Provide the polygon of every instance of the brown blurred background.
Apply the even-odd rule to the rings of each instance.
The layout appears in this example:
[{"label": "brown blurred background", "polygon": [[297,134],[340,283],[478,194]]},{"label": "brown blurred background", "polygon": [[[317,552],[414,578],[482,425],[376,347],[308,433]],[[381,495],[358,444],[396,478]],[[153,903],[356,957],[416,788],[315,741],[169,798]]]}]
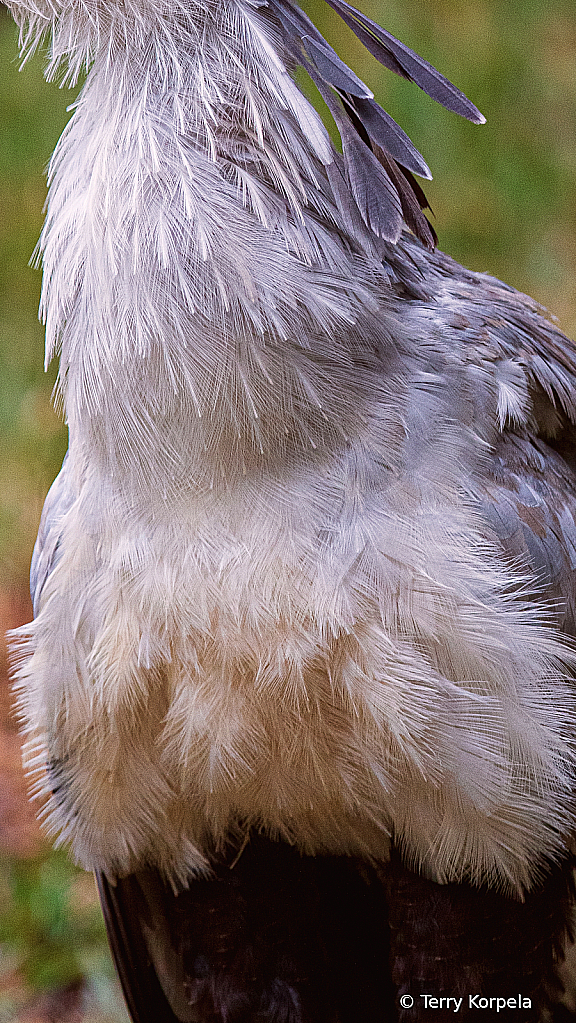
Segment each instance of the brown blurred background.
[{"label": "brown blurred background", "polygon": [[[468,94],[487,117],[486,126],[476,128],[441,109],[414,87],[381,68],[321,0],[310,0],[304,6],[338,51],[370,85],[381,102],[409,134],[431,167],[435,180],[426,186],[441,247],[473,269],[485,270],[530,293],[557,315],[566,334],[576,335],[576,10],[571,0],[362,0],[361,8],[428,59]],[[39,234],[46,191],[45,168],[75,94],[42,81],[44,58],[40,53],[19,72],[17,32],[4,8],[0,8],[0,633],[29,619],[31,613],[27,591],[28,566],[44,497],[66,450],[66,431],[50,405],[55,369],[43,374],[43,331],[36,318],[41,274],[27,265]],[[2,653],[0,689],[0,1023],[124,1023],[127,1019],[115,984],[91,877],[72,868],[63,853],[52,853],[38,831],[21,776],[16,725],[10,713],[6,658]]]}]

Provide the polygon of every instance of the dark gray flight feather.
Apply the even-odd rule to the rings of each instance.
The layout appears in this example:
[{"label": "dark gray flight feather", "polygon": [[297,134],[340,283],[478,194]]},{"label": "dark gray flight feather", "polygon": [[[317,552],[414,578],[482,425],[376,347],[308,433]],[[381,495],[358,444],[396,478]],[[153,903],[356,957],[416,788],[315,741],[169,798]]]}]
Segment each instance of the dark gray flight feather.
[{"label": "dark gray flight feather", "polygon": [[375,155],[395,187],[400,199],[404,221],[413,233],[423,241],[427,248],[432,249],[437,245],[437,236],[432,226],[422,212],[428,205],[425,195],[409,171],[392,160],[383,149],[378,146],[374,146]]},{"label": "dark gray flight feather", "polygon": [[372,99],[365,99],[354,96],[352,102],[355,113],[372,141],[375,142],[404,167],[412,172],[430,180],[432,175],[425,161],[408,136],[389,114]]},{"label": "dark gray flight feather", "polygon": [[[398,240],[403,220],[428,249],[436,244],[436,234],[421,210],[429,208],[423,191],[413,178],[414,174],[430,179],[432,175],[424,159],[403,130],[374,100],[369,89],[341,59],[304,12],[287,0],[270,0],[269,6],[284,31],[284,43],[295,61],[305,68],[328,106],[342,140],[346,182],[364,222],[377,237],[393,242]],[[403,77],[413,81],[444,106],[477,123],[485,121],[479,111],[462,93],[422,58],[343,0],[326,0],[380,62]]]},{"label": "dark gray flight feather", "polygon": [[345,164],[355,201],[365,222],[377,236],[393,242],[397,241],[402,231],[403,212],[399,195],[391,179],[370,149],[364,145],[360,137],[343,121],[341,132],[345,141],[344,152]]},{"label": "dark gray flight feather", "polygon": [[408,47],[344,0],[325,0],[352,30],[357,37],[379,62],[401,76],[412,81],[432,98],[448,109],[466,118],[474,123],[485,123],[485,118],[466,96],[432,66]]},{"label": "dark gray flight feather", "polygon": [[349,185],[363,220],[376,236],[396,243],[402,230],[402,209],[399,194],[392,180],[375,156],[367,138],[358,129],[345,113],[345,106],[320,79],[312,68],[308,68],[310,74],[327,105],[338,128],[342,142],[344,163]]},{"label": "dark gray flight feather", "polygon": [[325,81],[329,82],[335,88],[344,90],[354,96],[370,100],[374,95],[368,88],[337,55],[332,49],[319,43],[306,34],[302,38],[307,54]]}]

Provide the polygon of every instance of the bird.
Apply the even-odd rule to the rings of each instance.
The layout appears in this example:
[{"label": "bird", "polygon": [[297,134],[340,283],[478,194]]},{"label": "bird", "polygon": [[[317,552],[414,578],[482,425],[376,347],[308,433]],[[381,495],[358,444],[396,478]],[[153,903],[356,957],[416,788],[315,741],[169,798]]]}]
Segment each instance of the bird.
[{"label": "bird", "polygon": [[[69,451],[46,500],[30,571],[35,620],[13,633],[14,674],[26,763],[46,828],[97,881],[110,943],[132,1023],[416,1023],[512,1013],[518,1023],[571,1018],[561,967],[572,936],[575,800],[576,348],[533,300],[485,274],[469,271],[438,250],[421,184],[431,171],[411,141],[293,0],[8,0],[26,53],[50,37],[47,77],[85,83],[50,163],[47,214],[39,245],[47,363],[59,356],[58,386],[69,430]],[[375,59],[457,115],[482,124],[478,109],[432,66],[346,0],[326,1]],[[320,95],[341,139],[341,152],[294,77],[301,68]]]}]

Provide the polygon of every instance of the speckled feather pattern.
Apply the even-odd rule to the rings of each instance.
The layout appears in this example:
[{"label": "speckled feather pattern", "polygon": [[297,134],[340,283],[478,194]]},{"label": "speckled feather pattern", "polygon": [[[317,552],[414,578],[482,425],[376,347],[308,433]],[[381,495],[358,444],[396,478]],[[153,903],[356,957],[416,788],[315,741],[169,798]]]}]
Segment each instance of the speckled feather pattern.
[{"label": "speckled feather pattern", "polygon": [[[545,859],[562,857],[574,827],[574,651],[561,636],[545,578],[521,546],[511,555],[490,511],[503,502],[493,463],[511,428],[521,434],[546,419],[548,439],[574,418],[574,350],[528,301],[489,279],[456,271],[409,236],[387,237],[382,221],[362,203],[320,120],[290,78],[295,54],[274,4],[169,2],[12,3],[29,45],[45,30],[52,30],[52,74],[66,58],[71,81],[88,64],[89,77],[51,163],[48,214],[41,242],[48,358],[60,353],[60,384],[70,431],[70,453],[48,499],[33,567],[37,618],[19,633],[18,691],[31,770],[48,760],[46,823],[83,866],[115,875],[149,864],[179,883],[206,869],[210,851],[253,826],[311,852],[350,853],[381,862],[393,836],[408,858],[436,880],[488,882],[517,892],[532,885]],[[504,327],[490,322],[484,310],[491,287],[503,305]],[[567,481],[564,530],[575,538]]]}]

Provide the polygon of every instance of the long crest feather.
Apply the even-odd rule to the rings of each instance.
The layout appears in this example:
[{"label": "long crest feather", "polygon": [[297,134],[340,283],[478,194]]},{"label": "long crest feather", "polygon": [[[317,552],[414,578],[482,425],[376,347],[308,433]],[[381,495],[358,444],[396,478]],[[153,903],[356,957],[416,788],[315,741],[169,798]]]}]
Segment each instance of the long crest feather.
[{"label": "long crest feather", "polygon": [[401,76],[415,83],[432,98],[450,110],[466,118],[474,123],[485,123],[485,118],[466,96],[426,61],[404,44],[344,0],[326,0],[329,4],[351,29],[357,37],[379,62]]},{"label": "long crest feather", "polygon": [[[403,219],[429,250],[437,244],[435,232],[421,211],[428,206],[425,195],[413,178],[413,173],[430,180],[432,176],[424,159],[403,130],[375,101],[371,90],[341,59],[304,12],[288,0],[271,0],[270,7],[275,11],[286,36],[285,43],[295,60],[306,69],[328,107],[341,137],[347,181],[352,196],[366,225],[378,237],[394,242],[398,241]],[[476,123],[484,123],[484,117],[465,96],[430,64],[344,0],[326,0],[379,62],[401,76],[414,82],[438,103]]]}]

